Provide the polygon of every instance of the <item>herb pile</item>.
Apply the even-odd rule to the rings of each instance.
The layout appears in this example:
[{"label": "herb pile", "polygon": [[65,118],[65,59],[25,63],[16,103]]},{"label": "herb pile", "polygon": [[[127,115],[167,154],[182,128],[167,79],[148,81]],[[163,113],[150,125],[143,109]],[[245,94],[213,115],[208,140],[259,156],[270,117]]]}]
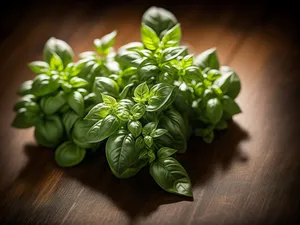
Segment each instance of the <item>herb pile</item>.
[{"label": "herb pile", "polygon": [[135,175],[144,167],[148,167],[151,175],[160,187],[169,192],[192,197],[191,182],[185,169],[175,158],[177,153],[185,153],[187,149],[187,141],[191,135],[201,136],[204,142],[211,143],[214,138],[215,131],[226,129],[231,116],[242,112],[235,100],[241,87],[237,74],[228,66],[220,66],[215,49],[209,49],[196,56],[188,51],[187,47],[180,45],[181,35],[181,27],[172,13],[162,8],[151,7],[143,14],[141,26],[141,42],[131,42],[115,50],[113,46],[118,31],[111,32],[100,39],[94,40],[95,51],[89,51],[79,54],[79,60],[75,62],[73,50],[66,42],[52,37],[46,43],[43,51],[44,61],[29,62],[29,67],[36,75],[33,80],[24,81],[17,92],[21,96],[15,104],[14,109],[16,116],[11,125],[17,128],[25,128],[34,127],[35,139],[39,145],[55,149],[55,160],[60,167],[70,167],[81,163],[88,151],[105,150],[108,164],[113,174],[119,178],[129,178]]}]

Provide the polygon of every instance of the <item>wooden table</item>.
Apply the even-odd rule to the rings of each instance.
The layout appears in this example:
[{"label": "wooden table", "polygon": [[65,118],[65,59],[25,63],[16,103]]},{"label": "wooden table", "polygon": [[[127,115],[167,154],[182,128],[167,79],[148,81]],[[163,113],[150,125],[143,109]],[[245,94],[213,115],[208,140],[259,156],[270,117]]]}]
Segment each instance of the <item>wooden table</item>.
[{"label": "wooden table", "polygon": [[[46,5],[40,4],[27,11],[19,10],[22,15],[13,14],[7,21],[13,23],[14,29],[8,29],[0,44],[0,71],[1,76],[0,91],[1,126],[0,131],[1,144],[0,159],[0,188],[1,192],[0,209],[0,224],[158,224],[201,224],[205,225],[226,224],[297,224],[300,212],[300,98],[300,79],[299,68],[300,60],[298,36],[298,21],[290,11],[269,10],[271,5],[262,3],[253,7],[234,4],[215,6],[206,3],[177,5],[156,1],[148,3],[133,2],[102,6],[94,3],[81,1],[70,5],[53,3]],[[242,90],[237,100],[244,112],[235,117],[233,124],[210,145],[205,144],[195,139],[190,142],[187,154],[180,156],[180,160],[190,175],[193,185],[194,200],[172,195],[160,190],[145,170],[136,177],[128,180],[119,180],[113,176],[109,169],[103,152],[88,158],[79,166],[66,169],[59,168],[54,162],[52,150],[38,147],[34,141],[32,129],[19,130],[9,127],[14,115],[12,108],[17,97],[16,90],[22,82],[34,76],[27,67],[28,62],[41,59],[43,46],[47,39],[52,36],[65,40],[71,45],[76,53],[93,48],[93,40],[115,29],[119,32],[116,43],[117,47],[131,41],[138,41],[140,37],[140,21],[142,14],[152,4],[161,5],[171,9],[180,21],[183,31],[183,44],[187,44],[196,53],[215,46],[222,65],[230,65],[238,72],[242,83]]]}]

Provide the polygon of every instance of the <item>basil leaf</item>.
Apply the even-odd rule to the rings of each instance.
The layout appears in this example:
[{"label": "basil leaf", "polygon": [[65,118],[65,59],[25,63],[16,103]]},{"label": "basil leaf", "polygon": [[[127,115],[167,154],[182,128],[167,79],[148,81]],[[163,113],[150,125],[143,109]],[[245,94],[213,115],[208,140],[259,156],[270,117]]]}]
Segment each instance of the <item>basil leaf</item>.
[{"label": "basil leaf", "polygon": [[95,123],[95,121],[90,120],[86,120],[78,119],[75,123],[73,127],[71,135],[73,140],[76,145],[82,148],[91,148],[96,145],[88,142],[86,138],[86,134]]},{"label": "basil leaf", "polygon": [[116,99],[108,95],[102,94],[101,95],[102,99],[104,103],[105,104],[110,107],[114,107],[117,103]]},{"label": "basil leaf", "polygon": [[87,86],[89,83],[85,80],[82,78],[76,77],[72,77],[69,82],[72,86],[74,88],[78,88]]},{"label": "basil leaf", "polygon": [[180,24],[177,24],[165,33],[162,39],[162,41],[164,48],[173,47],[178,46],[179,43],[181,38],[181,31]]},{"label": "basil leaf", "polygon": [[137,102],[145,102],[147,100],[149,93],[149,89],[147,84],[145,83],[147,82],[144,82],[140,84],[135,88],[134,93],[135,98],[133,99]]},{"label": "basil leaf", "polygon": [[77,146],[72,142],[70,141],[66,141],[68,142],[65,142],[58,147],[55,152],[55,160],[58,165],[62,167],[69,167],[74,166],[78,164],[84,159],[86,152],[86,150]]},{"label": "basil leaf", "polygon": [[151,96],[148,100],[147,111],[156,111],[158,110],[166,104],[171,97],[174,90],[174,88],[172,85],[165,83],[160,83],[153,86],[150,91],[150,96]]},{"label": "basil leaf", "polygon": [[113,80],[109,78],[105,77],[96,77],[95,80],[93,88],[93,91],[96,95],[99,101],[102,101],[102,97],[101,94],[109,95],[116,98],[119,94],[119,87],[117,83]]},{"label": "basil leaf", "polygon": [[164,63],[176,58],[184,53],[187,49],[187,48],[183,46],[179,46],[177,47],[170,47],[163,50],[161,57],[161,63]]},{"label": "basil leaf", "polygon": [[132,83],[130,83],[126,85],[123,89],[119,95],[119,96],[121,99],[125,99],[128,95],[129,92],[132,86],[133,88],[134,84]]},{"label": "basil leaf", "polygon": [[47,62],[41,61],[35,61],[30,63],[29,62],[28,66],[35,74],[39,74],[48,73],[50,68],[49,69],[49,64]]},{"label": "basil leaf", "polygon": [[182,64],[182,68],[187,69],[185,68],[189,67],[193,65],[193,60],[194,56],[192,54],[188,54],[190,55],[187,55],[183,58],[181,62]]},{"label": "basil leaf", "polygon": [[191,183],[189,178],[185,170],[182,166],[178,161],[171,157],[167,157],[165,158],[160,158],[156,161],[151,164],[150,169],[150,174],[161,188],[168,192],[186,196],[191,197],[192,197]]},{"label": "basil leaf", "polygon": [[52,54],[50,61],[50,64],[49,62],[51,69],[59,71],[61,71],[65,68],[64,67],[62,59],[55,53],[54,52],[50,53]]},{"label": "basil leaf", "polygon": [[75,92],[71,92],[67,97],[67,100],[68,104],[79,116],[83,116],[84,112],[84,101],[83,96],[77,91],[73,91]]},{"label": "basil leaf", "polygon": [[202,70],[208,67],[212,69],[219,69],[220,66],[218,58],[216,52],[216,48],[211,48],[201,53],[195,58],[194,63],[196,65]]},{"label": "basil leaf", "polygon": [[76,121],[80,118],[73,110],[68,110],[70,111],[65,112],[62,117],[62,121],[66,131],[67,135],[70,136],[72,129]]},{"label": "basil leaf", "polygon": [[145,144],[150,148],[151,146],[152,148],[153,142],[153,138],[150,136],[145,136],[144,139]]},{"label": "basil leaf", "polygon": [[100,103],[96,105],[88,112],[84,119],[87,120],[97,120],[103,119],[108,115],[111,113],[111,107],[108,106],[104,103]]},{"label": "basil leaf", "polygon": [[198,67],[194,66],[190,66],[186,68],[184,78],[188,81],[190,82],[194,80],[199,82],[203,80],[203,75],[201,73],[200,69]]},{"label": "basil leaf", "polygon": [[138,119],[142,118],[145,113],[146,109],[146,106],[144,104],[140,103],[136,103],[130,110],[130,112],[135,120],[140,120]]},{"label": "basil leaf", "polygon": [[214,138],[214,133],[212,130],[208,135],[204,136],[203,139],[205,142],[209,144],[212,143],[212,142]]},{"label": "basil leaf", "polygon": [[42,74],[37,76],[36,76],[33,81],[31,89],[32,94],[39,97],[42,96],[49,94],[55,91],[60,87],[59,78],[56,76],[49,77],[49,76]]},{"label": "basil leaf", "polygon": [[151,136],[154,138],[160,137],[161,136],[168,132],[168,130],[164,129],[157,129],[153,132],[152,132]]},{"label": "basil leaf", "polygon": [[121,124],[121,122],[119,118],[113,115],[108,115],[108,116],[94,124],[87,133],[86,138],[88,142],[92,143],[99,142],[105,139],[115,133],[119,128]]},{"label": "basil leaf", "polygon": [[166,158],[171,156],[177,152],[177,150],[172,148],[167,147],[163,147],[159,149],[157,153],[158,158]]},{"label": "basil leaf", "polygon": [[42,110],[45,114],[50,115],[51,115],[57,112],[66,102],[66,96],[64,92],[62,91],[61,91],[56,94],[57,95],[51,96],[46,96],[41,99],[40,104]]},{"label": "basil leaf", "polygon": [[50,64],[51,58],[52,60],[53,53],[57,54],[59,56],[63,63],[64,67],[66,67],[68,63],[72,62],[74,55],[72,48],[64,41],[51,37],[46,43],[43,50],[44,58],[45,61]]},{"label": "basil leaf", "polygon": [[212,69],[208,71],[207,74],[207,79],[211,81],[215,81],[216,80],[222,76],[220,72],[219,71],[215,69]]},{"label": "basil leaf", "polygon": [[142,17],[142,22],[153,29],[159,37],[163,31],[168,30],[177,24],[177,20],[173,14],[165,9],[152,6],[154,7],[150,7],[147,11],[146,10]]},{"label": "basil leaf", "polygon": [[228,113],[232,116],[236,114],[242,113],[241,112],[241,110],[238,104],[232,99],[228,96],[224,95],[226,96],[223,96],[222,103],[224,111]]},{"label": "basil leaf", "polygon": [[151,164],[156,158],[156,156],[153,150],[151,148],[150,151],[149,149],[147,153],[149,160],[149,164]]},{"label": "basil leaf", "polygon": [[119,48],[119,51],[132,50],[142,50],[143,48],[143,44],[140,42],[131,42],[129,43],[124,45]]},{"label": "basil leaf", "polygon": [[135,144],[135,140],[133,135],[129,133],[125,130],[119,130],[118,132],[109,137],[109,138],[106,144],[106,157],[109,165],[112,171],[115,176],[121,178],[123,173],[134,164],[137,160],[139,156],[140,151],[136,151]]},{"label": "basil leaf", "polygon": [[210,120],[210,121],[214,124],[218,123],[221,119],[223,114],[223,110],[221,102],[216,98],[212,98],[207,101],[206,110],[206,115]]},{"label": "basil leaf", "polygon": [[159,74],[160,71],[158,67],[154,61],[145,59],[140,65],[139,64],[137,71],[138,69],[138,75],[141,81],[149,81],[152,77],[156,78]]},{"label": "basil leaf", "polygon": [[[35,101],[36,100],[35,96],[31,94],[26,94],[28,95],[25,95],[17,100],[15,104],[13,109],[15,110],[13,111],[16,111],[21,108],[26,108],[31,105],[32,107],[34,103],[34,106],[38,106]],[[31,109],[30,111],[32,111]]]},{"label": "basil leaf", "polygon": [[39,145],[46,147],[55,147],[59,145],[63,140],[64,138],[64,130],[63,125],[60,118],[57,116],[50,116],[38,121],[36,124],[34,133],[35,137],[36,140]]},{"label": "basil leaf", "polygon": [[122,50],[124,51],[119,51],[116,59],[121,65],[129,67],[137,67],[142,61],[143,60],[139,53],[135,52],[136,51],[132,51]]},{"label": "basil leaf", "polygon": [[158,48],[160,40],[159,39],[159,38],[153,29],[148,26],[144,24],[142,24],[141,29],[141,39],[145,47],[150,50],[154,50]]},{"label": "basil leaf", "polygon": [[137,121],[129,121],[127,127],[129,132],[136,138],[141,134],[142,130],[142,126],[141,122]]},{"label": "basil leaf", "polygon": [[128,68],[123,71],[122,72],[122,76],[124,77],[128,77],[133,75],[137,73],[137,68],[135,67],[130,67]]},{"label": "basil leaf", "polygon": [[154,131],[155,131],[158,125],[158,122],[149,122],[151,123],[147,123],[143,128],[142,132],[143,136],[145,136],[149,135]]},{"label": "basil leaf", "polygon": [[225,120],[221,120],[215,127],[216,130],[223,130],[228,128],[228,124]]},{"label": "basil leaf", "polygon": [[220,69],[220,71],[222,74],[223,75],[227,73],[231,73],[230,82],[230,84],[226,93],[227,95],[233,99],[235,99],[238,95],[241,89],[241,84],[240,80],[238,76],[230,67],[226,66],[222,66]]},{"label": "basil leaf", "polygon": [[124,121],[128,121],[130,118],[130,110],[134,103],[131,100],[127,99],[123,99],[121,100],[120,101],[118,107],[115,112],[119,119],[123,120]]},{"label": "basil leaf", "polygon": [[31,94],[32,85],[33,81],[32,80],[28,80],[24,82],[23,82],[20,86],[17,92],[18,95],[23,96],[29,94]]},{"label": "basil leaf", "polygon": [[11,124],[13,127],[22,129],[23,128],[28,128],[33,126],[38,122],[39,118],[38,116],[37,118],[37,113],[35,112],[33,112],[25,108],[21,108],[17,110],[16,115],[12,123]]},{"label": "basil leaf", "polygon": [[117,35],[117,31],[116,30],[112,32],[108,34],[107,34],[100,39],[95,39],[94,42],[94,46],[98,53],[105,55],[109,54],[110,50],[114,44],[116,35]]},{"label": "basil leaf", "polygon": [[221,76],[221,77],[214,81],[213,85],[214,85],[218,87],[222,90],[223,93],[227,93],[228,89],[230,85],[230,81],[231,79],[232,73],[227,73]]}]

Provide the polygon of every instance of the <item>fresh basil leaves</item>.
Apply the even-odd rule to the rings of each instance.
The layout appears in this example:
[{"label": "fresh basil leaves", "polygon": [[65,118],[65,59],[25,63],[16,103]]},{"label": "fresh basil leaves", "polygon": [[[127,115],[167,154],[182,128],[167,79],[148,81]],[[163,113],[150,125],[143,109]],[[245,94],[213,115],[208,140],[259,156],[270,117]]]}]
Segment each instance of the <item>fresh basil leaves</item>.
[{"label": "fresh basil leaves", "polygon": [[189,52],[188,48],[180,44],[182,37],[181,27],[174,15],[163,8],[151,7],[142,15],[141,30],[141,42],[131,42],[115,50],[114,45],[117,35],[117,30],[94,40],[94,50],[81,53],[77,62],[72,49],[65,41],[52,37],[46,43],[43,50],[44,60],[31,62],[27,65],[35,75],[34,79],[25,81],[16,92],[20,96],[13,108],[16,115],[11,125],[17,128],[25,128],[34,127],[35,139],[39,145],[55,149],[54,158],[60,167],[71,167],[83,162],[87,152],[105,148],[106,158],[113,174],[120,179],[129,178],[136,175],[141,169],[147,166],[152,177],[161,188],[167,192],[192,197],[192,186],[186,170],[176,159],[176,153],[186,153],[188,140],[191,135],[200,136],[207,144],[213,141],[216,132],[228,128],[228,121],[241,111],[236,99],[241,89],[241,83],[237,74],[232,68],[220,65],[215,48],[208,49],[197,56]]}]

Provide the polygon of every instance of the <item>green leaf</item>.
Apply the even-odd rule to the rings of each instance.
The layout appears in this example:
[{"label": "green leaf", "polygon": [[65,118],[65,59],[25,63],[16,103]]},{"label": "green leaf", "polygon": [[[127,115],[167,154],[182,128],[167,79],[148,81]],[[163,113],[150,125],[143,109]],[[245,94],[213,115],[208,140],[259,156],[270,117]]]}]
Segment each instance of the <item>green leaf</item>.
[{"label": "green leaf", "polygon": [[42,146],[51,148],[57,146],[63,141],[64,137],[64,128],[61,119],[57,116],[49,116],[39,121],[38,121],[35,126],[35,130],[34,132],[35,138],[38,144]]},{"label": "green leaf", "polygon": [[[144,138],[141,136],[140,135],[137,139],[136,137],[135,146],[136,151],[137,151],[141,152],[145,147],[145,145]],[[142,155],[138,156],[141,157],[141,156]]]},{"label": "green leaf", "polygon": [[67,100],[68,104],[79,116],[83,116],[84,112],[84,101],[83,96],[77,91],[73,91],[75,92],[71,92],[67,97]]},{"label": "green leaf", "polygon": [[183,58],[181,62],[182,64],[182,68],[184,68],[184,69],[193,65],[193,61],[194,55],[192,54],[188,54],[190,55],[187,55]]},{"label": "green leaf", "polygon": [[140,103],[136,103],[130,110],[130,112],[135,120],[140,120],[138,119],[142,118],[145,113],[146,109],[146,106],[144,104]]},{"label": "green leaf", "polygon": [[42,74],[37,76],[33,80],[31,92],[36,96],[38,96],[38,97],[46,95],[56,91],[60,86],[59,80],[58,76],[54,76],[50,77],[46,75]]},{"label": "green leaf", "polygon": [[108,95],[102,94],[101,93],[102,99],[104,103],[105,104],[110,107],[114,107],[117,103],[116,99],[115,98]]},{"label": "green leaf", "polygon": [[153,132],[152,132],[151,136],[154,138],[160,137],[161,136],[168,132],[168,130],[164,129],[157,129]]},{"label": "green leaf", "polygon": [[156,130],[157,126],[158,126],[158,122],[149,122],[151,123],[147,123],[143,128],[142,132],[143,136],[145,136],[149,135]]},{"label": "green leaf", "polygon": [[147,100],[149,93],[149,89],[147,84],[145,83],[147,82],[144,82],[140,84],[135,88],[134,93],[135,98],[133,99],[137,102],[145,102]]},{"label": "green leaf", "polygon": [[153,150],[151,148],[150,151],[149,149],[147,153],[149,160],[149,164],[151,164],[156,158],[156,156]]},{"label": "green leaf", "polygon": [[86,150],[77,146],[72,142],[70,141],[66,141],[68,142],[65,142],[58,147],[55,152],[55,160],[58,165],[62,167],[69,167],[74,166],[78,164],[84,159],[86,152]]},{"label": "green leaf", "polygon": [[86,138],[86,134],[95,123],[95,121],[90,120],[86,120],[78,119],[75,123],[73,127],[71,135],[73,140],[76,145],[82,148],[91,148],[96,144],[90,143],[88,142]]},{"label": "green leaf", "polygon": [[138,159],[140,152],[136,150],[135,145],[135,140],[133,135],[129,133],[125,130],[119,130],[118,132],[109,137],[109,138],[106,144],[106,157],[110,167],[112,171],[115,176],[121,178],[123,173],[135,163]]},{"label": "green leaf", "polygon": [[115,98],[118,97],[119,93],[119,87],[117,83],[113,80],[109,78],[105,77],[96,77],[95,80],[93,88],[93,91],[96,95],[98,99],[98,100],[102,101],[102,94],[109,95]]},{"label": "green leaf", "polygon": [[226,66],[222,66],[220,69],[220,71],[222,74],[223,75],[227,73],[231,73],[230,84],[226,93],[227,95],[233,99],[235,99],[238,95],[241,89],[241,84],[240,80],[238,76],[230,67]]},{"label": "green leaf", "polygon": [[90,92],[83,88],[78,88],[77,91],[82,94],[83,97],[87,96],[89,93]]},{"label": "green leaf", "polygon": [[143,48],[143,44],[140,42],[131,42],[129,43],[124,45],[119,48],[119,51],[131,50],[129,51],[136,50],[134,51],[142,50]]},{"label": "green leaf", "polygon": [[139,65],[137,71],[138,69],[138,74],[140,81],[145,81],[149,82],[152,78],[156,78],[159,75],[160,71],[158,67],[154,61],[147,59],[146,59]]},{"label": "green leaf", "polygon": [[119,96],[121,99],[125,99],[128,95],[131,88],[132,87],[135,85],[132,83],[130,83],[126,85],[123,89],[119,95]]},{"label": "green leaf", "polygon": [[29,68],[36,74],[39,74],[48,73],[50,68],[49,69],[49,64],[47,62],[41,61],[35,61],[28,64]]},{"label": "green leaf", "polygon": [[150,174],[161,188],[168,192],[186,196],[191,197],[192,197],[192,193],[191,184],[190,180],[185,170],[182,166],[178,161],[171,157],[163,157],[165,158],[160,158],[156,161],[151,164],[150,169]]},{"label": "green leaf", "polygon": [[130,100],[128,99],[124,99],[120,100],[120,101],[118,105],[118,107],[115,112],[119,119],[123,120],[124,121],[128,121],[130,118],[130,111],[131,107],[135,104]]},{"label": "green leaf", "polygon": [[216,130],[224,130],[228,128],[228,124],[227,121],[223,120],[221,120],[215,127]]},{"label": "green leaf", "polygon": [[144,139],[145,144],[150,148],[151,146],[152,148],[153,142],[153,138],[150,136],[145,136]]},{"label": "green leaf", "polygon": [[33,112],[25,108],[21,108],[17,110],[16,115],[12,123],[11,124],[13,127],[22,129],[23,128],[28,128],[33,126],[38,122],[39,118],[36,112]]},{"label": "green leaf", "polygon": [[19,94],[17,95],[23,96],[29,94],[31,94],[32,85],[33,81],[32,80],[28,80],[24,82],[23,82],[20,86],[17,92]]},{"label": "green leaf", "polygon": [[147,111],[156,111],[163,107],[168,101],[171,97],[173,93],[174,89],[174,86],[171,85],[166,83],[160,83],[153,86],[150,91],[150,97],[148,100]]},{"label": "green leaf", "polygon": [[124,77],[128,77],[133,75],[137,73],[137,68],[135,67],[130,67],[128,68],[123,71],[122,72],[122,76]]},{"label": "green leaf", "polygon": [[63,62],[61,58],[56,53],[52,52],[52,56],[50,60],[50,64],[49,62],[51,69],[53,69],[58,71],[62,71],[64,68]]},{"label": "green leaf", "polygon": [[184,53],[187,49],[187,48],[183,46],[180,46],[176,47],[170,47],[163,50],[161,57],[161,63],[164,63],[176,58],[180,55]]},{"label": "green leaf", "polygon": [[62,121],[65,129],[68,136],[70,136],[72,129],[76,121],[80,118],[77,113],[76,113],[72,110],[68,110],[70,111],[65,112],[62,117]]},{"label": "green leaf", "polygon": [[63,82],[61,85],[61,86],[63,90],[66,94],[71,92],[72,90],[72,85],[67,82]]},{"label": "green leaf", "polygon": [[62,91],[61,91],[56,94],[57,95],[51,96],[46,96],[42,98],[40,102],[40,106],[43,112],[47,115],[51,115],[57,112],[66,102],[66,96],[64,92]]},{"label": "green leaf", "polygon": [[157,153],[158,158],[166,158],[171,156],[177,152],[177,150],[172,148],[167,147],[163,147],[159,149]]},{"label": "green leaf", "polygon": [[64,66],[64,67],[71,62],[72,62],[74,55],[72,48],[65,42],[61,40],[51,37],[46,43],[44,47],[43,53],[44,55],[44,59],[49,65],[53,55],[53,53],[58,55],[62,61]]},{"label": "green leaf", "polygon": [[218,58],[216,52],[216,48],[211,48],[201,53],[196,57],[194,61],[195,65],[197,65],[202,70],[208,67],[211,69],[219,69],[220,66]]},{"label": "green leaf", "polygon": [[141,29],[141,39],[145,47],[150,50],[156,50],[158,48],[159,44],[160,41],[158,36],[157,35],[154,30],[145,24],[142,24]]},{"label": "green leaf", "polygon": [[[31,94],[26,94],[28,95],[25,95],[17,100],[15,104],[13,109],[15,110],[13,111],[16,111],[21,108],[27,108],[28,110],[28,106],[32,106],[36,107],[37,106],[39,108],[35,101],[36,101],[36,100],[35,96]],[[30,111],[32,111],[31,109]]]},{"label": "green leaf", "polygon": [[166,32],[162,39],[162,41],[164,48],[173,47],[178,46],[181,38],[181,29],[180,24],[176,24],[176,25]]},{"label": "green leaf", "polygon": [[214,133],[212,130],[208,135],[204,136],[203,139],[205,142],[209,144],[212,143],[212,142],[214,138]]},{"label": "green leaf", "polygon": [[95,39],[94,42],[95,50],[96,48],[97,52],[103,55],[106,55],[110,53],[110,49],[113,47],[117,33],[116,29],[115,31],[111,32],[112,33],[107,34],[100,39]]},{"label": "green leaf", "polygon": [[219,71],[215,69],[212,69],[208,71],[207,74],[207,79],[213,82],[214,81],[221,77],[222,76],[220,72]]},{"label": "green leaf", "polygon": [[72,77],[69,82],[72,86],[74,88],[78,88],[87,86],[89,83],[85,80],[81,78],[77,77]]},{"label": "green leaf", "polygon": [[232,116],[236,114],[242,113],[241,112],[241,110],[238,104],[232,99],[228,96],[224,95],[226,96],[223,96],[222,103],[224,111],[228,113]]},{"label": "green leaf", "polygon": [[121,65],[129,67],[137,67],[142,61],[143,60],[139,53],[135,52],[136,51],[122,50],[124,51],[119,51],[117,56],[116,59]]},{"label": "green leaf", "polygon": [[219,78],[214,81],[213,85],[217,86],[218,87],[222,90],[223,93],[227,93],[228,89],[230,85],[230,81],[231,79],[232,73],[227,73],[223,75]]},{"label": "green leaf", "polygon": [[121,122],[119,118],[113,115],[108,115],[108,116],[94,124],[91,128],[87,133],[86,138],[88,142],[92,143],[99,142],[107,138],[116,132],[119,128],[121,124]]},{"label": "green leaf", "polygon": [[84,119],[87,120],[97,120],[103,119],[108,115],[111,113],[111,107],[106,105],[105,103],[100,103],[96,105],[88,112]]},{"label": "green leaf", "polygon": [[221,119],[223,114],[223,110],[221,102],[216,98],[212,98],[207,101],[206,110],[206,115],[210,120],[210,121],[214,124],[218,123]]},{"label": "green leaf", "polygon": [[166,10],[166,9],[153,6],[146,11],[144,13],[142,17],[142,22],[153,29],[159,37],[165,30],[168,30],[177,24],[177,20],[173,14],[169,11]]},{"label": "green leaf", "polygon": [[194,66],[190,66],[186,68],[184,78],[188,81],[190,82],[194,80],[199,82],[203,80],[203,75],[201,73],[200,69],[198,67]]},{"label": "green leaf", "polygon": [[129,132],[136,138],[141,134],[142,130],[142,126],[141,122],[137,121],[129,121],[127,127]]}]

